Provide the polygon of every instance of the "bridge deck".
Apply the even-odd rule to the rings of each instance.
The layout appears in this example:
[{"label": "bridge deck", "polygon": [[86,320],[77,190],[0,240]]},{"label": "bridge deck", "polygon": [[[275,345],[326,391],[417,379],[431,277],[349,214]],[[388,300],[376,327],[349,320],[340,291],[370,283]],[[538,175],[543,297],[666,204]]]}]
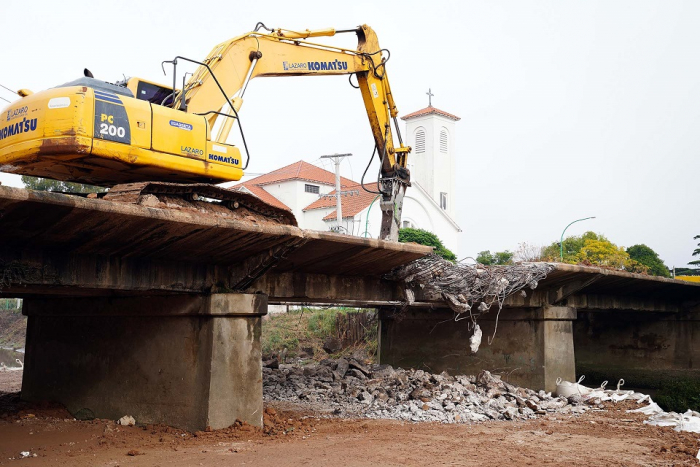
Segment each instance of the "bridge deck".
[{"label": "bridge deck", "polygon": [[[306,231],[295,227],[264,222],[255,223],[179,209],[162,209],[62,194],[19,189],[0,186],[0,243],[4,254],[2,260],[18,259],[18,251],[49,252],[63,256],[129,258],[164,263],[171,262],[219,266],[237,265],[256,257],[273,256],[276,272],[291,272],[359,276],[384,274],[393,268],[428,254],[433,249],[421,245],[396,243],[324,232]],[[25,253],[22,257],[31,261],[30,255]]]}]

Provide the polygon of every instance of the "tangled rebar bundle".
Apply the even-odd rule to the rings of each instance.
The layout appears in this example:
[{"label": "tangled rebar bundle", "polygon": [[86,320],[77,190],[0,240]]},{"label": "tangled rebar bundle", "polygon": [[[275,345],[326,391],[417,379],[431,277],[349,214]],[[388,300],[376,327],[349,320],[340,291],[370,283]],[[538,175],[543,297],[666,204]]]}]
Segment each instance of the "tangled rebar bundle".
[{"label": "tangled rebar bundle", "polygon": [[523,263],[514,265],[492,266],[473,264],[452,263],[436,255],[432,254],[396,269],[390,273],[389,278],[403,283],[407,304],[415,302],[415,289],[420,288],[425,296],[441,296],[456,314],[455,320],[470,318],[476,329],[476,320],[480,315],[489,311],[495,303],[500,312],[507,297],[519,292],[524,294],[526,288],[535,289],[540,281],[546,277],[555,267],[550,263]]}]

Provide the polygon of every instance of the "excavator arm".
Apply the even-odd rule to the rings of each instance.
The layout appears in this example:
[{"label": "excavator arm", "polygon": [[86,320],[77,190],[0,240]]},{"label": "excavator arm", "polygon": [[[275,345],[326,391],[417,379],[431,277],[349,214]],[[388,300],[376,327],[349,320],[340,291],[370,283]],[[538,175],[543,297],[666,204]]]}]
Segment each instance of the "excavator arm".
[{"label": "excavator arm", "polygon": [[[211,127],[218,123],[219,130],[215,138],[217,143],[225,143],[243,102],[245,91],[251,79],[261,77],[344,75],[355,74],[360,88],[376,147],[381,163],[379,189],[381,194],[382,224],[380,238],[397,241],[403,198],[406,187],[410,185],[410,175],[407,168],[407,160],[410,148],[403,145],[397,121],[398,112],[391,90],[386,69],[386,61],[375,32],[365,25],[346,32],[356,32],[359,46],[354,50],[316,44],[306,39],[321,36],[333,36],[339,32],[332,29],[299,32],[277,29],[264,32],[254,31],[221,43],[213,49],[176,96],[173,107],[192,113],[206,115]],[[394,140],[394,130],[398,144]]]}]

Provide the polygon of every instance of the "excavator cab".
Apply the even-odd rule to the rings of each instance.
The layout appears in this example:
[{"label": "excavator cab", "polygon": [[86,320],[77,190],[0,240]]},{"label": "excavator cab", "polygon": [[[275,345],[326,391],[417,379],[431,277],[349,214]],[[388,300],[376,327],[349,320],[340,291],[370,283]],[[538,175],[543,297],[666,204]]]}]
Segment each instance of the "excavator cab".
[{"label": "excavator cab", "polygon": [[125,85],[134,95],[136,99],[148,101],[153,104],[160,105],[168,107],[172,106],[174,94],[172,88],[138,78],[131,78],[126,81]]}]

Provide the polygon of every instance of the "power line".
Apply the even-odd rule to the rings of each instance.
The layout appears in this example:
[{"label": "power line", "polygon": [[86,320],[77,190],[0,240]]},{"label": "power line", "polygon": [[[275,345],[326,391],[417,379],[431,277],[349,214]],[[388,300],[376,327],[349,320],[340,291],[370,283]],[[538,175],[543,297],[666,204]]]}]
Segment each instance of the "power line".
[{"label": "power line", "polygon": [[2,97],[0,97],[0,99],[1,99],[9,103],[11,103],[11,101]]},{"label": "power line", "polygon": [[13,93],[14,94],[20,95],[19,94],[18,92],[11,89],[1,84],[0,83],[0,87],[1,87]]}]

